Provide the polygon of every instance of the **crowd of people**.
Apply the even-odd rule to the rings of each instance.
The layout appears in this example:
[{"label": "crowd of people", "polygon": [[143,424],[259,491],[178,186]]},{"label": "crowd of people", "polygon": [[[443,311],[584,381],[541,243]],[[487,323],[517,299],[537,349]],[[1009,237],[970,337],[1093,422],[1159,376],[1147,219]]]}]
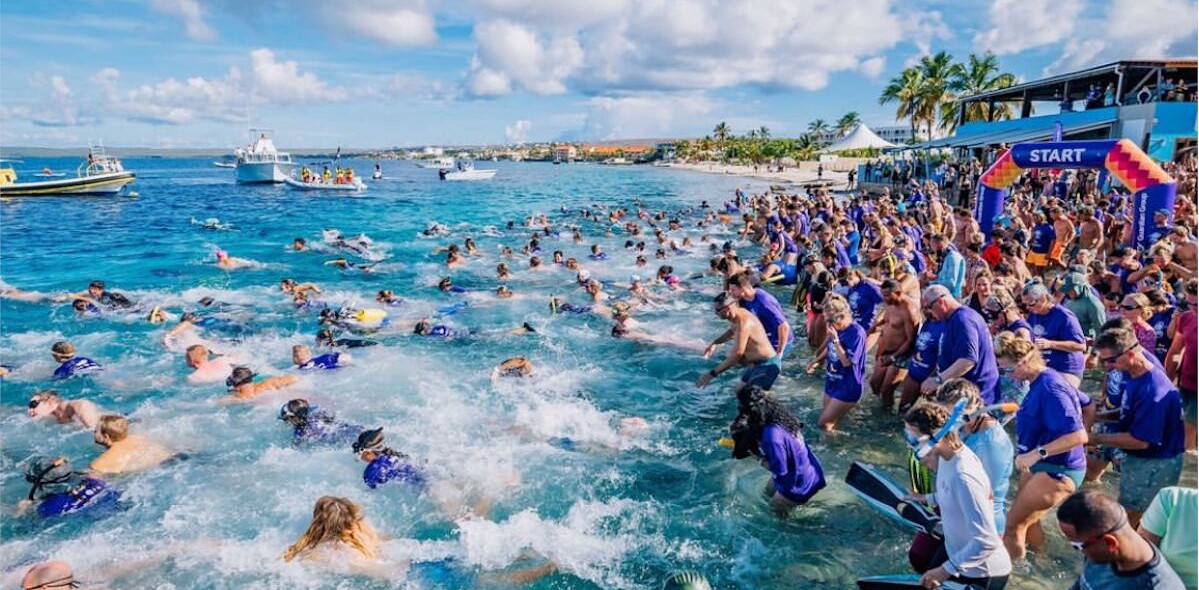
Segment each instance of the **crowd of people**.
[{"label": "crowd of people", "polygon": [[[1076,588],[1195,588],[1196,490],[1178,487],[1186,452],[1196,449],[1196,266],[1194,164],[1170,168],[1182,181],[1176,208],[1154,212],[1153,245],[1142,251],[1131,246],[1131,199],[1084,172],[1053,182],[1034,172],[1018,180],[991,234],[984,236],[967,208],[950,206],[935,181],[845,196],[814,188],[805,194],[737,194],[720,207],[701,206],[654,212],[643,206],[593,206],[507,222],[506,235],[520,239],[501,251],[494,292],[498,301],[514,297],[505,280],[514,273],[560,270],[564,288],[577,289],[584,304],[552,297],[551,314],[593,314],[611,322],[611,336],[690,351],[703,359],[695,385],[701,388],[717,385],[726,372],[740,373],[731,387],[737,406],[724,441],[736,459],[756,457],[769,472],[768,503],[779,516],[789,515],[831,485],[795,411],[771,392],[780,375],[821,374],[820,435],[851,450],[838,427],[871,391],[886,416],[876,425],[907,441],[912,499],[938,511],[944,535],[930,543],[914,542],[910,558],[928,589],[952,580],[988,590],[1001,590],[1029,550],[1045,549],[1044,515],[1056,510],[1060,531],[1087,559]],[[332,308],[320,303],[321,286],[283,279],[279,295],[319,324],[314,344],[292,347],[293,370],[268,377],[239,361],[219,354],[221,328],[209,302],[182,312],[166,340],[192,338],[182,353],[193,383],[224,381],[229,391],[222,403],[242,403],[293,387],[302,371],[337,370],[357,362],[346,350],[381,345],[388,337],[489,338],[429,318],[394,322],[387,311],[406,305],[393,289],[379,290],[373,308]],[[80,474],[64,456],[29,459],[24,475],[33,486],[27,504],[45,517],[75,513],[120,495],[109,478],[154,469],[179,457],[179,453],[131,428],[128,418],[44,388],[29,396],[28,415],[91,429],[103,452]],[[488,499],[454,481],[437,481],[414,459],[388,445],[384,431],[340,420],[336,412],[295,396],[278,411],[297,443],[343,445],[365,464],[362,481],[370,490],[393,484],[426,490],[448,514],[488,518]],[[317,500],[310,525],[295,543],[280,552],[282,560],[350,564],[368,575],[396,566],[380,559],[381,538],[358,505],[344,497],[326,496]],[[705,346],[639,326],[635,317],[666,295],[690,286],[716,285],[710,304],[721,331]],[[629,237],[623,255],[645,268],[653,256],[660,268],[632,278],[619,294],[593,274],[610,255],[595,243],[582,255],[590,230]],[[83,315],[137,306],[96,280],[86,291],[55,297]],[[84,378],[104,368],[65,340],[53,344],[54,380]],[[67,564],[52,561],[31,567],[24,588],[53,588],[73,581]],[[709,272],[683,278],[664,260],[681,253],[707,250]],[[532,555],[528,567],[501,572],[510,584],[523,585],[557,570],[556,563]],[[527,357],[513,357],[496,366],[491,378],[520,380],[536,373]],[[443,247],[447,275],[469,257],[482,257],[471,238]],[[579,258],[557,251],[543,262],[542,241],[554,236],[574,241]],[[347,252],[370,248],[370,239],[335,235]],[[703,588],[702,575],[672,577],[678,588]],[[621,432],[634,437],[646,424],[633,417],[621,423]],[[8,288],[2,295],[22,301],[43,301],[39,295]],[[466,291],[447,276],[437,286],[449,297]],[[1118,477],[1115,498],[1089,484]],[[686,225],[704,233],[695,241],[672,234]],[[736,233],[723,243],[706,232],[717,227]],[[535,334],[528,323],[496,334]],[[785,305],[775,295],[791,284],[794,290]],[[443,238],[449,231],[431,224],[428,235]],[[155,307],[150,321],[165,321],[169,314]],[[438,311],[444,318],[462,307],[453,304]],[[193,338],[199,326],[217,340]]]}]

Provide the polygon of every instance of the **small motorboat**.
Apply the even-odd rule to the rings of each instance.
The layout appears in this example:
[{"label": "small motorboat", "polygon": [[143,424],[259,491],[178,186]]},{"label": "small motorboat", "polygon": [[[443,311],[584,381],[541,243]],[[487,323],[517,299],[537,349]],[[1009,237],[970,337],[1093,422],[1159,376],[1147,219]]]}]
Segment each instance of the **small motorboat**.
[{"label": "small motorboat", "polygon": [[48,180],[20,183],[16,182],[17,174],[11,166],[0,164],[0,197],[19,196],[90,195],[117,194],[136,178],[133,172],[125,170],[118,159],[107,156],[101,146],[94,146],[89,151],[87,161],[77,167],[75,178],[67,178],[65,173],[59,175],[43,170],[42,175],[51,174]]},{"label": "small motorboat", "polygon": [[221,161],[214,161],[213,164],[216,167],[222,168],[233,169],[237,168],[237,164],[233,162]]},{"label": "small motorboat", "polygon": [[377,180],[383,179],[383,173],[380,164],[376,163],[374,171],[372,175],[372,179]]},{"label": "small motorboat", "polygon": [[297,189],[304,190],[338,191],[345,192],[361,192],[366,190],[367,186],[359,177],[347,182],[328,182],[320,180],[307,182],[289,176],[284,178],[283,182],[289,186]]},{"label": "small motorboat", "polygon": [[429,160],[423,160],[416,163],[417,167],[428,169],[435,169],[452,168],[455,164],[455,159],[448,157],[440,157]]},{"label": "small motorboat", "polygon": [[465,181],[484,180],[491,179],[497,173],[497,169],[476,169],[472,160],[461,158],[455,162],[454,168],[443,168],[439,170],[439,179],[444,180]]}]

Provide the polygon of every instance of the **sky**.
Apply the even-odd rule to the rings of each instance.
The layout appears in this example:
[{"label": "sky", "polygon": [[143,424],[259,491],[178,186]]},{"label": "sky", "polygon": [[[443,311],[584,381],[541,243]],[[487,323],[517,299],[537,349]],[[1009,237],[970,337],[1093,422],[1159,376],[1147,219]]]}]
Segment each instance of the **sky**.
[{"label": "sky", "polygon": [[302,147],[373,147],[686,137],[707,135],[718,122],[726,120],[736,134],[765,125],[775,137],[800,135],[816,117],[832,121],[853,110],[870,126],[895,125],[894,106],[877,104],[886,81],[927,53],[946,50],[963,60],[970,52],[993,51],[1004,69],[1025,80],[1127,58],[1197,57],[1197,0],[344,0],[71,0],[5,0],[0,3],[0,146],[79,147],[98,140],[110,146],[177,148],[230,148],[245,142],[248,126],[273,128],[278,145]]}]

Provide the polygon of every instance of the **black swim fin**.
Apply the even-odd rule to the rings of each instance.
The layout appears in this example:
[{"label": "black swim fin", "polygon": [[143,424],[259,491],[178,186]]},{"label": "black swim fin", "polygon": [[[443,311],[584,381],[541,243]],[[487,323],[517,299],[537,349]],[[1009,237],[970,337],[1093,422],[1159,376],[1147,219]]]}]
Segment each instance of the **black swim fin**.
[{"label": "black swim fin", "polygon": [[858,497],[885,517],[902,525],[940,538],[939,517],[926,506],[905,499],[905,491],[871,465],[855,461],[851,465],[845,479]]}]

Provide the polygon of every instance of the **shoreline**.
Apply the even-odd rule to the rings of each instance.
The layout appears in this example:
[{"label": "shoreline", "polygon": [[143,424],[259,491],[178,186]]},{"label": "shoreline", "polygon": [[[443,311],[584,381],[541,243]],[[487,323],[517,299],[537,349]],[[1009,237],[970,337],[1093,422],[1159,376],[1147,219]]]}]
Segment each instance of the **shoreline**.
[{"label": "shoreline", "polygon": [[833,170],[826,168],[823,179],[818,179],[816,169],[806,170],[802,167],[787,167],[784,172],[769,172],[763,167],[756,172],[752,166],[705,162],[703,163],[673,163],[669,166],[663,168],[686,170],[708,174],[730,175],[782,184],[802,185],[820,181],[831,182],[830,188],[834,190],[843,190],[847,184],[847,173]]}]

